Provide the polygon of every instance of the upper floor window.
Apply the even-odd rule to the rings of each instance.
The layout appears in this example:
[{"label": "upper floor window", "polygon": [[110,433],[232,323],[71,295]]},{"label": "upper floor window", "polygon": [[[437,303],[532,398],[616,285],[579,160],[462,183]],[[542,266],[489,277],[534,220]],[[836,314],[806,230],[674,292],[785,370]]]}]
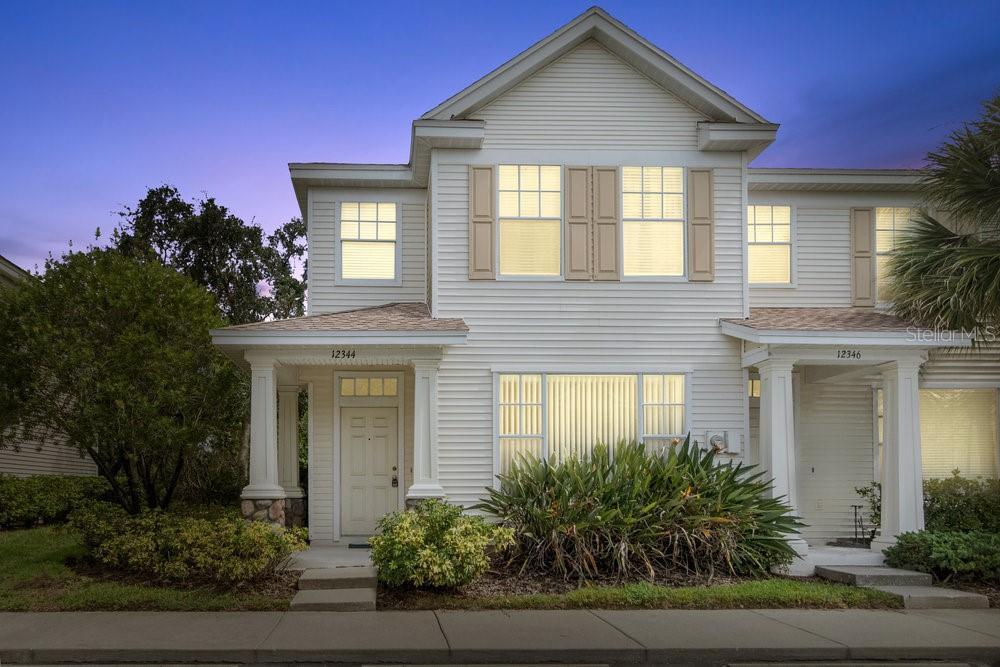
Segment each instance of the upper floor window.
[{"label": "upper floor window", "polygon": [[396,282],[398,278],[399,242],[397,204],[384,202],[342,202],[340,208],[340,252],[339,273],[341,280],[367,282]]},{"label": "upper floor window", "polygon": [[879,207],[875,209],[876,235],[876,275],[877,301],[883,303],[891,301],[892,295],[886,269],[889,256],[895,249],[901,232],[909,226],[912,213],[912,209],[903,207]]},{"label": "upper floor window", "polygon": [[750,205],[748,209],[748,274],[750,284],[791,284],[791,211],[789,206],[761,205]]},{"label": "upper floor window", "polygon": [[561,167],[533,165],[499,165],[499,266],[501,276],[559,276],[561,272],[562,185]]},{"label": "upper floor window", "polygon": [[682,276],[684,272],[684,169],[677,167],[643,167],[622,167],[623,275],[632,277],[667,276]]}]

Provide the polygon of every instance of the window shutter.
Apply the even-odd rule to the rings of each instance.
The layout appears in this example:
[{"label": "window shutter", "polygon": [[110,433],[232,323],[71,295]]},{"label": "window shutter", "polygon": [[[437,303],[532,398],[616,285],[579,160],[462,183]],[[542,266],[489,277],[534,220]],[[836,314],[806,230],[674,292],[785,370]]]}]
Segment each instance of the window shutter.
[{"label": "window shutter", "polygon": [[593,167],[593,187],[594,191],[593,226],[594,263],[593,274],[594,280],[620,281],[619,251],[620,225],[619,186],[618,167]]},{"label": "window shutter", "polygon": [[591,280],[592,239],[591,224],[592,218],[591,169],[587,167],[565,167],[565,221],[566,228],[565,279],[570,280]]},{"label": "window shutter", "polygon": [[713,175],[711,169],[690,169],[689,174],[688,203],[688,280],[692,282],[706,282],[714,280],[714,226],[713,203]]},{"label": "window shutter", "polygon": [[469,177],[469,280],[495,279],[494,255],[494,247],[496,216],[494,174],[494,166],[470,166]]},{"label": "window shutter", "polygon": [[851,265],[852,287],[852,305],[858,307],[871,307],[875,306],[874,287],[874,210],[870,208],[851,208]]}]

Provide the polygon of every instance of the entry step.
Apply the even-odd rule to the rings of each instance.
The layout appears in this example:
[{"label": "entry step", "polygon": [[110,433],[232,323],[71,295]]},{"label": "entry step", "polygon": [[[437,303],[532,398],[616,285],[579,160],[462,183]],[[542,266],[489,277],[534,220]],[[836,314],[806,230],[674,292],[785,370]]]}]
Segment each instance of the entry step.
[{"label": "entry step", "polygon": [[952,589],[932,586],[889,585],[891,586],[871,586],[875,589],[892,594],[901,598],[906,609],[980,609],[989,608],[989,601],[985,595]]},{"label": "entry step", "polygon": [[932,582],[931,574],[896,568],[875,566],[824,566],[816,565],[816,575],[822,578],[841,583],[864,587],[889,586],[930,586]]},{"label": "entry step", "polygon": [[324,590],[369,588],[374,589],[376,585],[376,572],[373,566],[345,566],[332,568],[310,569],[303,572],[298,581],[298,590]]},{"label": "entry step", "polygon": [[372,588],[358,588],[303,590],[298,591],[290,603],[290,610],[295,611],[374,611],[376,607],[376,592],[373,586]]}]

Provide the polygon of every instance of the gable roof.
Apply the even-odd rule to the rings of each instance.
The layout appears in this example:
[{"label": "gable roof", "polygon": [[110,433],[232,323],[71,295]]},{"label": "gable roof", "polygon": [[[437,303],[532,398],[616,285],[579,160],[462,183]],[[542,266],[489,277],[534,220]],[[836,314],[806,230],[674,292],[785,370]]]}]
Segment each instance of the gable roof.
[{"label": "gable roof", "polygon": [[424,114],[420,119],[455,120],[466,118],[532,75],[589,39],[593,39],[655,83],[713,120],[724,122],[749,123],[769,123],[764,118],[700,76],[600,8],[594,6],[502,65]]},{"label": "gable roof", "polygon": [[30,276],[29,272],[23,269],[6,258],[0,255],[0,284],[14,285]]}]

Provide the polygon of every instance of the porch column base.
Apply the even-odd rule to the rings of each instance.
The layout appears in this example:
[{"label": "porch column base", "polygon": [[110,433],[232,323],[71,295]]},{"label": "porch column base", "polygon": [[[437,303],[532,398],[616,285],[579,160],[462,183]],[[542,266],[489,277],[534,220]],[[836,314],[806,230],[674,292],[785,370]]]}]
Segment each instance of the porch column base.
[{"label": "porch column base", "polygon": [[241,502],[241,512],[244,518],[250,521],[258,521],[284,527],[286,524],[286,514],[285,507],[286,499],[282,498],[270,499],[265,498],[261,499],[250,499],[244,498]]},{"label": "porch column base", "polygon": [[815,564],[811,559],[809,555],[809,545],[800,537],[795,537],[791,538],[786,538],[786,542],[792,547],[796,554],[794,560],[785,568],[780,573],[795,577],[812,577],[815,573]]},{"label": "porch column base", "polygon": [[871,541],[870,550],[884,553],[885,549],[895,545],[897,542],[896,536],[886,536],[878,535]]},{"label": "porch column base", "polygon": [[411,486],[407,491],[405,500],[408,507],[422,500],[434,498],[441,499],[445,499],[446,495],[444,489],[439,484],[427,483],[418,483]]}]

